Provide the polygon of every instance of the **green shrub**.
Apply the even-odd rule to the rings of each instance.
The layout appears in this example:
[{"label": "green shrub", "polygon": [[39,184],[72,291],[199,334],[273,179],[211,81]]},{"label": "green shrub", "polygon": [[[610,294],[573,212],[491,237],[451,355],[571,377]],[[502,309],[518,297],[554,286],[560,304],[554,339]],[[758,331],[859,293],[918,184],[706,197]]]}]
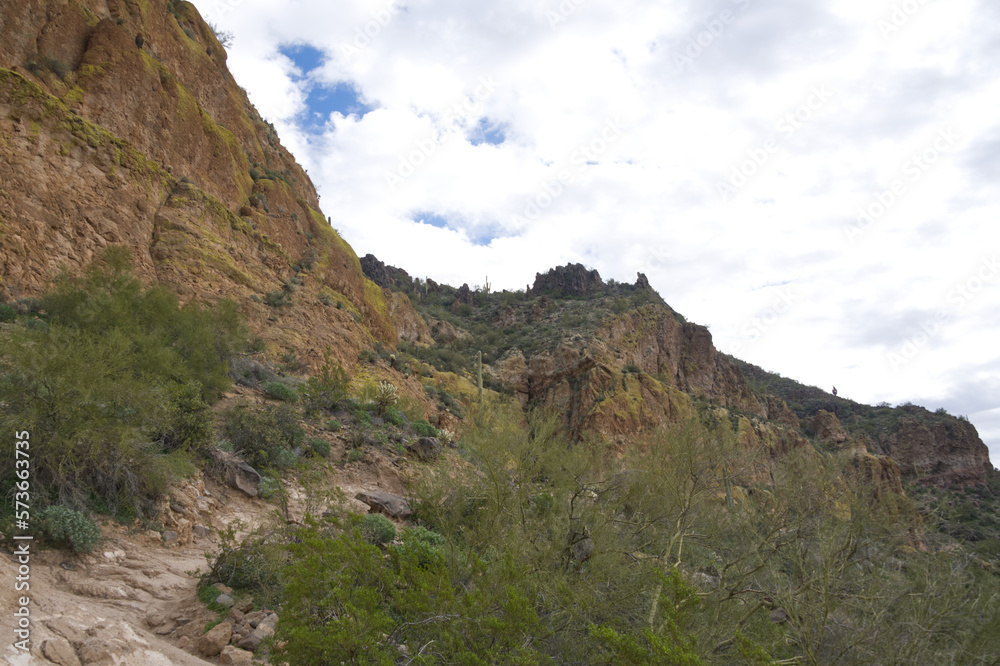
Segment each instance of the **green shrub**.
[{"label": "green shrub", "polygon": [[398,427],[405,427],[407,422],[405,417],[400,410],[394,407],[390,407],[383,413],[383,419],[387,422]]},{"label": "green shrub", "polygon": [[290,306],[291,302],[288,297],[287,293],[283,291],[277,292],[269,292],[265,295],[264,302],[267,305],[273,307],[281,307]]},{"label": "green shrub", "polygon": [[46,537],[57,543],[71,546],[76,553],[86,553],[91,552],[100,540],[101,536],[98,526],[82,513],[63,506],[54,505],[43,509],[38,513],[42,529]]},{"label": "green shrub", "polygon": [[411,427],[416,434],[423,437],[437,437],[439,434],[439,430],[426,421],[421,419],[411,423]]},{"label": "green shrub", "polygon": [[372,415],[368,408],[350,399],[347,404],[349,412],[358,424],[369,427],[372,425]]},{"label": "green shrub", "polygon": [[34,74],[39,75],[43,70],[47,70],[55,74],[58,78],[63,79],[72,69],[69,65],[59,59],[48,56],[41,56],[31,61],[25,63],[25,67]]},{"label": "green shrub", "polygon": [[258,487],[258,496],[262,499],[269,500],[279,495],[282,491],[282,480],[274,478],[262,474]]},{"label": "green shrub", "polygon": [[364,451],[359,448],[353,448],[348,452],[347,461],[349,463],[357,462],[364,459],[365,455]]},{"label": "green shrub", "polygon": [[329,442],[318,438],[310,438],[308,442],[314,454],[321,457],[328,457],[331,450],[331,446]]},{"label": "green shrub", "polygon": [[446,539],[439,533],[420,526],[404,528],[400,538],[401,544],[393,547],[394,553],[404,559],[408,560],[425,569],[444,566],[444,552],[443,547],[446,543]]},{"label": "green shrub", "polygon": [[237,522],[229,525],[220,535],[220,549],[209,570],[202,580],[203,585],[222,583],[236,590],[253,594],[255,603],[261,606],[275,605],[280,600],[281,584],[280,571],[288,563],[286,535],[279,531],[259,529],[237,540],[236,533],[242,525]]},{"label": "green shrub", "polygon": [[[210,309],[191,304],[179,308],[176,296],[159,287],[144,288],[128,271],[128,255],[115,250],[77,279],[62,278],[40,302],[50,321],[47,328],[13,327],[0,333],[0,404],[0,430],[30,430],[32,437],[33,486],[36,494],[58,504],[132,519],[151,509],[169,481],[190,467],[184,448],[204,446],[210,420],[204,401],[212,400],[231,384],[226,371],[230,355],[245,343],[245,332],[234,308],[222,303]],[[0,464],[0,493],[6,494],[14,482],[12,466]],[[0,438],[1,460],[13,460],[11,438]]]},{"label": "green shrub", "polygon": [[376,545],[384,545],[394,540],[396,536],[396,530],[394,525],[388,518],[381,514],[367,514],[362,520],[360,526],[361,533],[367,542]]},{"label": "green shrub", "polygon": [[193,381],[173,389],[166,430],[162,432],[159,439],[166,450],[188,450],[202,452],[206,450],[213,436],[213,416],[210,408],[202,398],[202,389],[198,382]]},{"label": "green shrub", "polygon": [[0,304],[0,323],[5,322],[10,322],[15,320],[16,316],[16,312],[11,306],[4,304]]},{"label": "green shrub", "polygon": [[265,394],[270,398],[292,403],[297,402],[298,398],[298,394],[291,388],[282,382],[276,381],[271,381],[264,384],[262,388]]},{"label": "green shrub", "polygon": [[327,429],[331,431],[336,432],[341,429],[342,425],[337,419],[328,419],[325,423]]},{"label": "green shrub", "polygon": [[299,424],[299,417],[289,405],[268,405],[256,408],[240,404],[227,410],[223,416],[223,434],[232,444],[234,448],[250,465],[260,468],[275,467],[279,469],[285,469],[294,465],[297,460],[291,450],[304,440],[304,432]]},{"label": "green shrub", "polygon": [[318,371],[309,377],[305,383],[299,388],[299,393],[303,400],[304,408],[307,415],[312,415],[324,410],[330,411],[347,399],[351,378],[341,364],[333,359],[330,353],[327,349],[324,354],[324,363]]}]

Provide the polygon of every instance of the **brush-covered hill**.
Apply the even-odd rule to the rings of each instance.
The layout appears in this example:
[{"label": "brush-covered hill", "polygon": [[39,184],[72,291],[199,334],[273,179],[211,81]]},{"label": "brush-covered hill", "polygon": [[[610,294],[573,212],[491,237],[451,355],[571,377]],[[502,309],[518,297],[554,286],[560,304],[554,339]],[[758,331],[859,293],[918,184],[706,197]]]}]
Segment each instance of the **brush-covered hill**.
[{"label": "brush-covered hill", "polygon": [[986,447],[969,421],[912,405],[874,407],[856,403],[768,372],[718,351],[707,328],[687,321],[655,292],[641,273],[633,285],[603,280],[597,272],[578,264],[559,267],[541,274],[522,292],[493,292],[486,286],[456,288],[418,279],[369,255],[361,261],[366,274],[379,285],[407,296],[429,325],[428,331],[400,340],[403,350],[440,368],[471,376],[482,351],[486,386],[515,395],[523,405],[550,404],[563,414],[564,424],[577,438],[587,431],[618,437],[679,419],[693,409],[725,408],[745,437],[771,441],[778,452],[811,444],[817,451],[852,451],[863,455],[892,457],[907,480],[936,485],[984,485],[992,468]]}]

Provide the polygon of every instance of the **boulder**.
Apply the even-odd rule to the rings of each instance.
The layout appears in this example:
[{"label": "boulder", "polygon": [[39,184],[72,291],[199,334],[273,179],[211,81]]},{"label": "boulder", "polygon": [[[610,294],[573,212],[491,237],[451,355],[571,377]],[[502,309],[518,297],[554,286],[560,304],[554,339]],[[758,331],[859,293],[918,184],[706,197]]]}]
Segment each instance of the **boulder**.
[{"label": "boulder", "polygon": [[257,497],[261,478],[259,473],[236,455],[219,449],[213,449],[212,454],[214,471],[226,483],[232,487],[241,491],[251,497]]},{"label": "boulder", "polygon": [[393,518],[405,519],[412,514],[412,510],[405,499],[393,494],[378,490],[372,491],[363,491],[358,493],[355,498],[368,505],[371,513],[381,513]]},{"label": "boulder", "polygon": [[442,448],[438,439],[433,437],[421,437],[406,444],[406,448],[417,456],[421,461],[433,461],[440,457]]},{"label": "boulder", "polygon": [[228,622],[222,622],[211,629],[198,640],[198,650],[207,657],[213,657],[219,655],[223,648],[228,645],[232,634],[232,625]]}]

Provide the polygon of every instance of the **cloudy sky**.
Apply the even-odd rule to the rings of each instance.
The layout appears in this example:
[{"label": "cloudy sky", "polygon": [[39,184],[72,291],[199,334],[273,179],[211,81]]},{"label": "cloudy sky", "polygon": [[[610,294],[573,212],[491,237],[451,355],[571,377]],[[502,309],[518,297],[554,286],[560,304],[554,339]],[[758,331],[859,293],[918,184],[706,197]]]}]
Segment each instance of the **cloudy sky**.
[{"label": "cloudy sky", "polygon": [[631,282],[642,271],[667,302],[690,320],[709,326],[719,349],[776,372],[866,403],[910,401],[970,417],[1000,463],[1000,190],[1000,122],[995,111],[1000,88],[1000,6],[989,0],[477,0],[194,0],[204,16],[235,36],[228,55],[231,70],[309,173],[320,192],[322,208],[356,251],[449,284],[490,282],[495,290],[524,288],[539,270],[578,261],[608,277]]}]

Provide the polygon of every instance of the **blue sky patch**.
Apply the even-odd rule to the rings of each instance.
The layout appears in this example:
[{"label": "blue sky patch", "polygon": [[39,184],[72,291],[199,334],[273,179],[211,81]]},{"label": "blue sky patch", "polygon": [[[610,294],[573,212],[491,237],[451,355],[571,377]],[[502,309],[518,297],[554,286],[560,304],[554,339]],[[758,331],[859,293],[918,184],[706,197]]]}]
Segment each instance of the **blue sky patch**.
[{"label": "blue sky patch", "polygon": [[321,131],[333,113],[338,112],[346,116],[355,115],[362,117],[375,108],[362,102],[360,92],[356,85],[348,81],[341,81],[332,85],[317,80],[314,72],[320,68],[327,59],[327,55],[322,51],[308,44],[287,44],[279,47],[279,52],[293,61],[302,75],[293,75],[293,80],[306,94],[307,111],[298,120],[307,131]]},{"label": "blue sky patch", "polygon": [[[425,224],[439,228],[446,229],[459,230],[456,226],[449,223],[448,219],[443,215],[427,211],[418,211],[411,214],[410,217],[415,223]],[[501,236],[496,226],[491,225],[486,227],[473,229],[479,233],[470,234],[469,239],[474,245],[483,246],[489,246],[492,241]],[[467,228],[466,232],[471,232]]]},{"label": "blue sky patch", "polygon": [[421,211],[413,214],[411,217],[416,222],[430,225],[439,228],[448,228],[447,220],[442,216],[433,213]]},{"label": "blue sky patch", "polygon": [[324,52],[308,44],[286,44],[279,47],[279,52],[293,61],[297,68],[302,72],[302,76],[297,78],[304,78],[311,72],[320,67],[327,58]]},{"label": "blue sky patch", "polygon": [[470,142],[474,147],[484,143],[491,145],[500,145],[506,140],[506,136],[503,125],[494,122],[485,117],[480,119],[477,125],[471,132],[468,138]]}]

